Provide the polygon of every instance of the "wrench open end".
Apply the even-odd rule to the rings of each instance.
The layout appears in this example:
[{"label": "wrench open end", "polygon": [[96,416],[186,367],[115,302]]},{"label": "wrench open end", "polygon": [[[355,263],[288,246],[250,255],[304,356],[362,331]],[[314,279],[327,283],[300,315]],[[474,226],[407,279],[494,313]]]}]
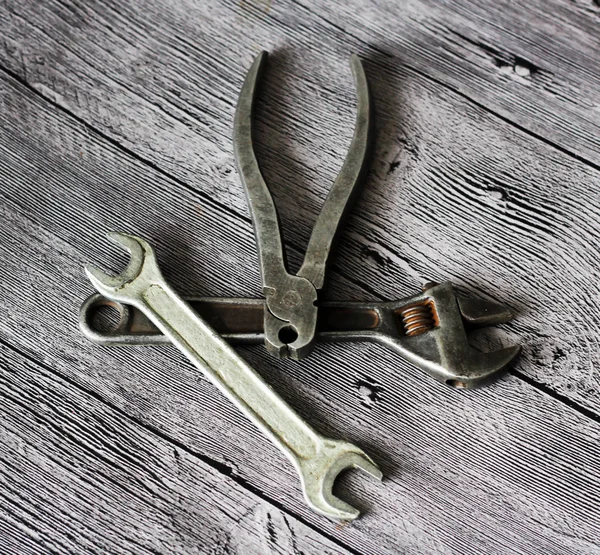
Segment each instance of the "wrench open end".
[{"label": "wrench open end", "polygon": [[333,485],[340,473],[346,470],[357,468],[365,472],[378,480],[382,480],[383,476],[382,472],[370,457],[354,445],[343,441],[325,440],[324,448],[319,457],[311,462],[306,461],[301,470],[302,483],[306,501],[315,511],[331,519],[349,521],[356,519],[360,514],[359,510],[333,495]]},{"label": "wrench open end", "polygon": [[[463,389],[475,388],[488,383],[503,373],[513,362],[521,351],[520,346],[513,346],[489,352],[482,352],[471,347],[467,333],[469,329],[485,327],[509,321],[514,315],[510,309],[498,303],[487,300],[466,298],[456,294],[453,285],[449,282],[428,286],[423,295],[427,302],[433,303],[432,312],[427,314],[429,328],[423,332],[410,335],[408,331],[397,340],[398,345],[409,355],[413,356],[413,362],[440,381],[452,387]],[[407,307],[417,306],[422,311],[416,315],[423,319],[425,303],[423,298]],[[415,326],[411,320],[412,316],[406,309],[403,325]],[[418,318],[412,318],[415,322],[419,323]]]},{"label": "wrench open end", "polygon": [[125,270],[115,277],[107,274],[95,266],[90,264],[85,265],[85,272],[95,288],[101,293],[106,296],[114,295],[119,290],[129,283],[136,279],[140,274],[144,265],[144,261],[148,253],[152,253],[152,249],[145,241],[138,237],[118,232],[111,232],[106,235],[113,243],[123,246],[130,253],[130,260]]}]

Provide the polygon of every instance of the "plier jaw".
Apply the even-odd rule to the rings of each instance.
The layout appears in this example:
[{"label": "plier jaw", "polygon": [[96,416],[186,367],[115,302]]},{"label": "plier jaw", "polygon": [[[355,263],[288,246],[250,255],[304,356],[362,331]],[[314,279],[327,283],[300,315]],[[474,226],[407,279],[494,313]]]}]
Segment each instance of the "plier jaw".
[{"label": "plier jaw", "polygon": [[279,358],[288,358],[299,360],[309,355],[314,348],[318,311],[317,303],[318,297],[318,291],[311,282],[304,278],[287,274],[282,274],[272,287],[265,287],[266,307],[264,315],[265,346],[270,353]]}]

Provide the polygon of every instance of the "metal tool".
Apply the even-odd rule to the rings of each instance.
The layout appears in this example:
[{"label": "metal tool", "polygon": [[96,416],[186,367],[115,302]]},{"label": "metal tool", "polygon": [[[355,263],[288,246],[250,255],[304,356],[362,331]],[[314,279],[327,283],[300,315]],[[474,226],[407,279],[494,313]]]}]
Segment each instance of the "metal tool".
[{"label": "metal tool", "polygon": [[[491,301],[469,298],[455,294],[451,283],[429,286],[424,293],[396,301],[384,302],[323,302],[320,306],[316,337],[318,342],[336,342],[363,341],[384,344],[438,380],[457,388],[474,388],[489,382],[506,368],[520,352],[520,347],[515,346],[491,353],[482,353],[470,347],[467,340],[466,330],[500,324],[509,321],[513,315],[505,306]],[[117,303],[95,293],[82,304],[80,312],[80,327],[86,337],[97,344],[108,345],[156,345],[169,343],[169,338],[163,335],[141,311],[125,304]],[[234,344],[261,344],[264,340],[264,320],[265,302],[260,299],[228,298],[200,298],[186,298],[190,306],[226,340]],[[94,324],[96,310],[105,306],[113,306],[119,310],[119,320],[113,330],[100,330]]]},{"label": "metal tool", "polygon": [[318,311],[318,291],[323,287],[327,263],[341,224],[355,197],[360,183],[366,172],[371,133],[371,109],[368,85],[361,61],[355,54],[350,58],[357,89],[357,115],[354,134],[345,162],[325,201],[310,238],[304,261],[296,276],[288,272],[277,211],[270,192],[261,173],[254,151],[252,137],[252,123],[258,83],[267,61],[267,52],[261,52],[251,66],[241,90],[234,121],[234,151],[240,177],[245,189],[256,236],[263,291],[266,298],[266,309],[264,313],[264,340],[267,349],[277,357],[300,359],[310,354],[314,344]]},{"label": "metal tool", "polygon": [[86,273],[97,290],[111,300],[136,307],[175,345],[179,348],[198,369],[275,443],[292,462],[299,472],[305,499],[315,511],[332,519],[351,520],[359,516],[359,511],[333,495],[332,488],[337,475],[348,468],[359,468],[378,479],[382,478],[381,471],[363,451],[349,442],[325,438],[303,421],[221,337],[218,333],[199,316],[165,281],[159,269],[153,249],[143,240],[135,236],[121,233],[111,233],[107,236],[114,242],[124,247],[130,253],[131,259],[126,269],[119,276],[110,276],[93,266],[86,266]]},{"label": "metal tool", "polygon": [[[287,269],[276,207],[258,166],[252,143],[252,123],[258,85],[268,54],[262,51],[256,58],[245,79],[236,111],[234,127],[234,148],[240,176],[245,189],[255,229],[265,301],[248,299],[192,299],[193,306],[227,339],[236,343],[264,342],[269,351],[279,357],[303,358],[311,352],[316,338],[322,341],[369,341],[385,344],[437,379],[455,387],[470,388],[483,384],[504,370],[521,351],[515,346],[490,353],[482,353],[468,346],[466,328],[487,326],[508,321],[513,316],[508,309],[496,303],[456,296],[450,283],[429,287],[425,293],[393,302],[381,303],[317,303],[319,290],[323,287],[327,262],[341,223],[364,175],[370,146],[371,110],[367,80],[360,59],[353,55],[351,63],[357,87],[358,108],[354,135],[346,160],[325,202],[310,239],[304,262],[296,275],[290,275]],[[102,332],[92,327],[92,314],[105,300],[93,296],[82,305],[79,323],[84,334],[93,341],[104,344],[151,344],[168,342],[142,313],[126,305],[117,305],[120,311],[120,321],[115,331]]]}]

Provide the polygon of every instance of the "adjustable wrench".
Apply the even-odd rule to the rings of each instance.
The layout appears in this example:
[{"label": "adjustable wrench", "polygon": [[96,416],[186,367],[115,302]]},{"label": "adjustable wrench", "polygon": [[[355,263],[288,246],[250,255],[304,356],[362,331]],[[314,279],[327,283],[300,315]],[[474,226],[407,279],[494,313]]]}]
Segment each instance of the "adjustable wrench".
[{"label": "adjustable wrench", "polygon": [[111,300],[132,305],[144,313],[164,335],[186,355],[190,361],[248,417],[256,424],[293,463],[299,474],[305,499],[313,510],[332,519],[351,520],[359,516],[359,511],[333,495],[332,488],[337,475],[345,469],[358,468],[381,481],[382,473],[373,461],[358,447],[348,442],[326,438],[318,433],[297,415],[249,365],[166,283],[159,269],[153,249],[143,240],[135,236],[119,233],[109,233],[108,238],[125,248],[131,256],[128,266],[119,276],[109,276],[94,266],[86,265],[86,273],[97,290]]},{"label": "adjustable wrench", "polygon": [[[379,343],[396,352],[439,381],[456,388],[473,388],[482,386],[500,375],[519,353],[520,347],[514,346],[488,353],[479,352],[469,346],[467,330],[508,322],[514,316],[507,307],[492,301],[465,297],[455,292],[451,282],[440,284],[428,284],[424,293],[393,301],[380,302],[332,301],[320,303],[316,339],[320,342],[338,342],[361,341]],[[137,309],[94,294],[82,304],[80,312],[80,327],[84,335],[93,342],[104,345],[152,345],[169,343],[168,339]],[[186,298],[186,302],[228,342],[234,344],[259,344],[264,342],[264,323],[265,301],[258,299],[236,298],[198,298]],[[109,331],[95,328],[94,315],[99,307],[114,306],[119,312],[119,320],[115,329]]]}]

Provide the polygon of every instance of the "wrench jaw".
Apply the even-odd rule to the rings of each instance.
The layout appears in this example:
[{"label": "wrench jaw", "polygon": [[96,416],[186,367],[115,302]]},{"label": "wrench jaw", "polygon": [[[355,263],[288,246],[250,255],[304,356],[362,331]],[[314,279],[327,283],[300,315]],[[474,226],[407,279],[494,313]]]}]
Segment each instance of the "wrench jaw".
[{"label": "wrench jaw", "polygon": [[430,287],[423,293],[405,300],[400,308],[395,308],[395,313],[402,313],[405,307],[430,305],[432,313],[429,329],[412,336],[401,330],[399,337],[390,340],[406,358],[438,380],[456,388],[475,388],[490,382],[504,371],[521,352],[520,346],[513,346],[490,352],[480,352],[469,345],[466,330],[504,323],[513,318],[513,314],[506,306],[490,301],[463,297],[455,294],[452,284],[448,282]]},{"label": "wrench jaw", "polygon": [[130,253],[130,260],[124,271],[115,276],[107,274],[90,263],[85,266],[86,274],[98,292],[114,301],[122,302],[126,304],[132,304],[132,296],[139,294],[150,285],[162,277],[159,270],[154,252],[148,243],[139,237],[119,232],[111,232],[106,235],[110,241],[125,248]]},{"label": "wrench jaw", "polygon": [[445,384],[458,388],[472,388],[479,387],[492,381],[505,371],[521,352],[521,346],[512,346],[506,348],[486,353],[470,348],[462,360],[456,360],[449,362],[446,366],[453,369],[452,376],[445,379]]},{"label": "wrench jaw", "polygon": [[480,328],[503,324],[513,319],[516,315],[509,308],[501,304],[489,300],[468,298],[456,295],[456,298],[461,316],[465,324],[468,328]]},{"label": "wrench jaw", "polygon": [[457,389],[471,389],[479,387],[491,382],[503,373],[520,353],[521,346],[513,346],[490,352],[481,352],[474,349],[465,342],[452,344],[445,338],[434,330],[428,333],[428,337],[422,336],[403,340],[402,349],[407,359],[439,381]]},{"label": "wrench jaw", "polygon": [[323,438],[319,451],[313,458],[301,460],[298,465],[305,500],[314,511],[333,520],[351,521],[359,517],[360,511],[354,507],[333,495],[333,485],[339,474],[345,470],[356,468],[360,469],[378,480],[382,480],[382,472],[367,454],[351,443]]}]

